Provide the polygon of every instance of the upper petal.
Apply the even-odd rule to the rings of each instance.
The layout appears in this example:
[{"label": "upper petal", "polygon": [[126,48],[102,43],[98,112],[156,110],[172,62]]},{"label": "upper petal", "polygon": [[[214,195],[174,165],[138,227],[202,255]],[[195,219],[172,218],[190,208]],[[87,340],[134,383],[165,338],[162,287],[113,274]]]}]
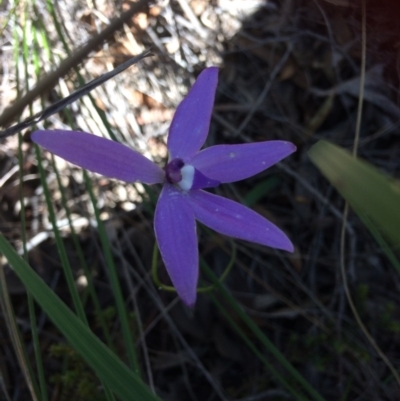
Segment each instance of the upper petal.
[{"label": "upper petal", "polygon": [[280,229],[263,217],[250,209],[234,201],[200,190],[189,192],[190,203],[196,219],[210,228],[222,234],[233,237],[288,251],[293,252],[293,245],[286,235]]},{"label": "upper petal", "polygon": [[117,142],[113,141],[87,133],[75,131],[57,130],[40,130],[33,133],[31,137],[33,141],[56,155],[78,166],[105,176],[122,180],[128,182],[140,181],[149,184],[153,184],[163,182],[165,174],[161,168],[139,153],[128,147]]},{"label": "upper petal", "polygon": [[284,141],[267,141],[263,142],[234,145],[219,145],[210,147],[203,150],[196,154],[190,163],[205,175],[222,183],[232,182],[244,179],[254,175],[270,167],[295,151],[296,147],[292,143]]},{"label": "upper petal", "polygon": [[172,159],[176,158],[180,158],[186,161],[190,159],[201,148],[205,141],[208,134],[218,77],[218,69],[215,67],[211,67],[202,71],[191,89],[187,95],[177,108],[170,127],[167,145]]},{"label": "upper petal", "polygon": [[189,306],[193,306],[195,302],[199,268],[196,224],[193,212],[187,201],[187,195],[170,184],[165,184],[158,201],[155,213],[154,224],[156,237],[161,255],[172,282],[182,300]]}]

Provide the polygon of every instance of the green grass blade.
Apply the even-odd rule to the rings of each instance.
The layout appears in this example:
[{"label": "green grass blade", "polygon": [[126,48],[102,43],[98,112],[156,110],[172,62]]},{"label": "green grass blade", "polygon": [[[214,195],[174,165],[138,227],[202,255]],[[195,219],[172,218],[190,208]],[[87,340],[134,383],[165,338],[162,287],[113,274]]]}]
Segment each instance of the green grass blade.
[{"label": "green grass blade", "polygon": [[116,268],[112,254],[111,247],[104,224],[100,217],[100,212],[97,206],[97,200],[94,194],[91,182],[86,171],[83,171],[85,183],[93,206],[96,220],[98,225],[98,229],[101,243],[104,254],[107,269],[112,289],[115,299],[119,318],[120,318],[122,333],[128,356],[130,365],[137,374],[140,375],[139,365],[135,349],[128,318],[128,314],[125,306],[124,299],[121,289]]},{"label": "green grass blade", "polygon": [[51,158],[52,162],[52,166],[55,173],[58,186],[61,196],[61,203],[66,214],[71,232],[71,237],[75,247],[79,262],[79,264],[83,269],[84,274],[87,280],[87,285],[90,297],[93,303],[94,309],[108,346],[110,349],[114,350],[111,335],[104,318],[99,299],[96,292],[93,280],[93,276],[87,263],[80,243],[73,224],[72,219],[71,212],[69,208],[64,188],[62,184],[60,174],[56,165],[53,154]]},{"label": "green grass blade", "polygon": [[20,365],[20,368],[25,379],[33,401],[40,401],[40,395],[39,388],[36,382],[23,340],[17,323],[16,318],[9,294],[6,282],[6,278],[4,273],[3,266],[0,265],[0,304],[4,321],[9,333],[11,342]]},{"label": "green grass blade", "polygon": [[[42,355],[37,326],[34,301],[31,294],[27,291],[27,296],[28,310],[34,350],[36,366],[39,381],[40,393],[38,388],[36,393],[41,396],[41,401],[47,401],[48,397],[43,364]],[[23,162],[22,137],[21,133],[18,133],[18,152],[19,174],[19,194],[21,209],[20,215],[21,225],[21,237],[23,249],[23,256],[25,260],[28,260],[28,255],[26,247],[27,238],[26,237],[26,228],[25,207],[22,188],[23,188]],[[33,372],[31,370],[31,375],[32,381],[35,381]]]},{"label": "green grass blade", "polygon": [[[33,398],[47,401],[48,397],[43,365],[42,356],[36,320],[36,314],[34,301],[30,293],[27,291],[27,300],[28,308],[36,366],[39,380],[39,387],[37,384],[33,369],[27,356],[27,352],[16,322],[14,311],[10,303],[8,310],[9,314],[10,323],[11,327],[14,326],[14,335],[12,340],[17,348],[19,348],[20,358],[20,363],[27,367],[20,366],[24,371],[27,370],[27,381]],[[27,261],[26,241],[27,243],[26,232],[25,205],[23,191],[23,171],[24,159],[22,147],[22,135],[18,132],[18,144],[19,184],[19,196],[21,208],[20,216],[21,224],[21,237],[24,257]],[[13,32],[14,40],[14,56],[15,64],[18,65],[19,59],[19,55],[22,50],[25,75],[25,88],[29,90],[29,85],[26,73],[28,66],[26,54],[28,46],[27,33],[28,28],[26,22],[23,26],[22,45],[22,49],[21,48],[17,26],[18,15],[14,14],[14,28]],[[9,300],[5,281],[3,282],[3,298],[5,301]],[[17,89],[17,94],[20,90],[21,79],[17,71],[16,77]],[[27,8],[24,6],[25,22],[27,19]],[[19,3],[15,3],[15,8],[18,4]]]},{"label": "green grass blade", "polygon": [[69,291],[76,311],[79,317],[82,321],[87,323],[86,316],[83,307],[74,279],[73,274],[62,238],[58,228],[55,214],[52,203],[50,192],[48,188],[45,173],[42,165],[42,161],[39,147],[35,144],[36,155],[38,163],[39,172],[49,214],[49,219],[52,225],[54,235],[57,247]]},{"label": "green grass blade", "polygon": [[102,343],[74,313],[64,304],[31,268],[15,251],[5,238],[0,233],[0,251],[6,258],[19,278],[48,316],[62,333],[71,345],[86,361],[96,373],[101,380],[108,385],[111,390],[124,401],[160,401],[158,397],[152,393],[139,377],[118,359],[115,354]]},{"label": "green grass blade", "polygon": [[275,377],[295,398],[301,401],[308,400],[296,390],[292,386],[274,367],[273,364],[269,363],[267,359],[257,348],[253,342],[239,326],[232,317],[230,312],[223,306],[213,294],[211,294],[213,300],[216,305],[235,331],[237,332],[246,344],[252,351]]},{"label": "green grass blade", "polygon": [[281,182],[281,180],[275,176],[272,176],[262,181],[251,189],[246,195],[243,199],[243,203],[247,206],[251,208],[261,200],[265,196],[269,193],[273,191]]},{"label": "green grass blade", "polygon": [[[292,378],[297,381],[312,398],[310,399],[321,401],[326,401],[293,366],[265,335],[249,316],[245,312],[230,293],[225,288],[219,281],[208,265],[201,259],[201,267],[210,281],[214,284],[233,310],[266,348],[276,359]],[[304,399],[302,395],[295,393],[296,397],[300,400]],[[263,355],[259,352],[255,352],[258,357]],[[289,386],[287,390],[291,391],[293,387]],[[273,375],[277,373],[275,370],[272,370]],[[270,364],[265,366],[270,370]],[[265,361],[261,358],[262,362]]]},{"label": "green grass blade", "polygon": [[400,274],[400,262],[397,257],[393,250],[382,235],[378,228],[374,225],[370,218],[365,214],[363,210],[359,209],[355,209],[356,212],[367,228],[368,228],[380,247],[386,255],[389,260]]},{"label": "green grass blade", "polygon": [[391,242],[398,247],[400,243],[400,187],[398,183],[386,175],[370,164],[352,156],[348,151],[344,150],[337,146],[325,141],[320,141],[309,150],[308,154],[313,163],[317,166],[322,173],[349,203],[358,214],[362,213],[365,214],[378,231]]},{"label": "green grass blade", "polygon": [[[71,52],[64,36],[62,27],[59,21],[52,1],[48,0],[46,2],[47,8],[53,19],[54,25],[56,29],[59,38],[67,54],[70,54]],[[117,139],[105,114],[97,105],[90,92],[87,96],[88,96],[97,114],[100,118],[102,123],[107,131],[108,134],[112,140],[117,140]],[[74,68],[79,83],[82,87],[85,83],[85,82],[80,73],[78,68]]]}]

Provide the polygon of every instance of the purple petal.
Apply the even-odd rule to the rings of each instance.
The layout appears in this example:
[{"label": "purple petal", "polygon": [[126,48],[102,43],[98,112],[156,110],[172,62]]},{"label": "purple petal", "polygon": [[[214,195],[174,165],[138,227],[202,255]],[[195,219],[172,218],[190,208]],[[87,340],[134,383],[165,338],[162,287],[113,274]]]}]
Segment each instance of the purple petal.
[{"label": "purple petal", "polygon": [[165,184],[157,204],[154,221],[155,232],[160,252],[172,282],[183,302],[189,306],[193,306],[195,302],[199,268],[196,224],[193,212],[187,201],[187,195],[170,184]]},{"label": "purple petal", "polygon": [[198,189],[209,188],[218,186],[221,182],[211,179],[200,172],[199,170],[195,169],[194,174],[193,181],[191,189],[193,190]]},{"label": "purple petal", "polygon": [[87,133],[74,131],[58,130],[45,131],[40,130],[33,133],[31,137],[32,141],[43,147],[52,153],[78,166],[111,178],[114,178],[128,182],[140,181],[147,184],[163,183],[165,174],[161,168],[139,153],[119,143]]},{"label": "purple petal", "polygon": [[180,158],[186,161],[190,159],[201,148],[205,141],[208,134],[218,77],[218,69],[215,67],[211,67],[204,70],[198,77],[195,83],[183,101],[181,102],[176,111],[170,127],[167,146],[171,155],[171,159]]},{"label": "purple petal", "polygon": [[291,242],[286,235],[280,229],[263,217],[250,209],[234,201],[199,190],[189,192],[190,203],[194,212],[195,218],[208,227],[222,234],[236,238],[245,240],[276,248],[293,252],[294,248]]},{"label": "purple petal", "polygon": [[201,151],[192,159],[191,164],[205,175],[222,183],[238,181],[254,175],[270,167],[295,151],[296,147],[292,143],[284,141],[267,141],[255,143],[234,145],[218,145],[207,148]]}]

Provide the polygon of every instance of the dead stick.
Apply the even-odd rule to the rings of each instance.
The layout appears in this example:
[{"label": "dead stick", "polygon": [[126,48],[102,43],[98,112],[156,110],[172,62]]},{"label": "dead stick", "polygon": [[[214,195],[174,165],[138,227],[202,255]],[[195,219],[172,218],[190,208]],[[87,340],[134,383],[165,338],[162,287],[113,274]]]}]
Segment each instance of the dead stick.
[{"label": "dead stick", "polygon": [[0,126],[5,126],[11,122],[17,116],[21,115],[26,106],[30,104],[43,93],[56,85],[60,77],[64,76],[73,68],[80,64],[88,55],[91,52],[97,48],[109,37],[116,31],[120,29],[131,19],[133,15],[146,9],[149,4],[150,0],[141,0],[132,4],[130,8],[112,21],[105,29],[94,36],[82,47],[78,49],[66,59],[62,61],[56,70],[45,75],[37,82],[36,86],[19,99],[16,100],[13,105],[5,109],[3,113],[0,117]]}]

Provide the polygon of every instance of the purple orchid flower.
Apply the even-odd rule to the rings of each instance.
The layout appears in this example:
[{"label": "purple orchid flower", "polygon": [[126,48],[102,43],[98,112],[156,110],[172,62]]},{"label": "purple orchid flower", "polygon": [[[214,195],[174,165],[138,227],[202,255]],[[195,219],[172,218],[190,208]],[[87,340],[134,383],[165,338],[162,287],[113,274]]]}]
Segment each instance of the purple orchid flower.
[{"label": "purple orchid flower", "polygon": [[163,183],[163,188],[155,210],[154,227],[160,252],[172,282],[183,302],[189,306],[193,306],[196,299],[196,289],[198,280],[199,262],[196,228],[196,220],[221,234],[292,252],[293,245],[286,235],[277,227],[263,217],[246,207],[229,199],[214,195],[203,190],[221,184],[245,179],[258,173],[278,162],[296,150],[294,145],[285,141],[272,141],[235,145],[219,145],[200,150],[204,143],[208,134],[218,77],[218,68],[210,67],[202,72],[186,97],[177,108],[169,132],[167,144],[169,155],[169,160],[164,170],[137,152],[119,143],[87,133],[61,130],[45,131],[41,130],[32,133],[32,140],[46,149],[70,162],[88,170],[113,178],[128,182],[140,181],[147,184]]}]

